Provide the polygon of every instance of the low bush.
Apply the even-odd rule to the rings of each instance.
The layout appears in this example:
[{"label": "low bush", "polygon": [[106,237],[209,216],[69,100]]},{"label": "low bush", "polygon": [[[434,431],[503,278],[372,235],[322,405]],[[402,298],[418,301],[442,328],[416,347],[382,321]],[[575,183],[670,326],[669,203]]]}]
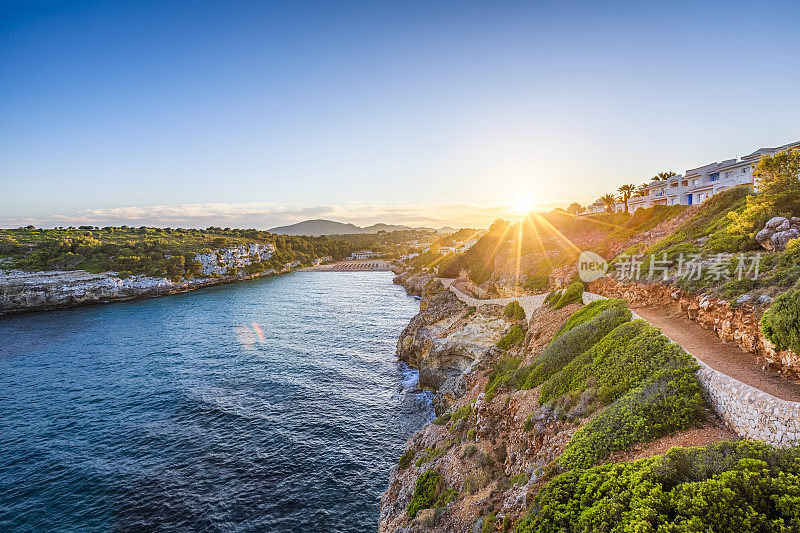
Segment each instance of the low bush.
[{"label": "low bush", "polygon": [[532,363],[525,370],[525,378],[520,388],[529,389],[534,388],[548,379],[575,358],[584,352],[621,324],[630,320],[631,314],[629,310],[614,307],[606,310],[588,322],[581,323],[553,340]]},{"label": "low bush", "polygon": [[789,349],[800,354],[800,289],[787,291],[776,299],[762,317],[761,324],[763,333],[775,346],[779,350]]},{"label": "low bush", "polygon": [[442,480],[441,476],[433,470],[428,470],[417,478],[412,499],[407,509],[407,513],[410,518],[414,518],[420,510],[430,508],[434,505]]},{"label": "low bush", "polygon": [[609,309],[627,309],[627,302],[624,300],[609,298],[594,301],[583,307],[571,315],[559,329],[553,339],[581,324],[592,320],[600,314]]},{"label": "low bush", "polygon": [[543,305],[551,307],[559,300],[563,292],[563,291],[558,289],[554,289],[554,290],[548,293],[543,302]]},{"label": "low bush", "polygon": [[584,285],[581,281],[576,281],[569,285],[564,291],[556,303],[551,306],[555,311],[572,303],[578,303],[582,301],[582,296],[585,289]]},{"label": "low bush", "polygon": [[502,350],[507,350],[512,347],[520,343],[524,340],[525,336],[524,332],[518,325],[514,325],[497,344],[497,347]]},{"label": "low bush", "polygon": [[515,529],[519,533],[546,531],[675,531],[711,531],[723,533],[746,531],[797,531],[800,527],[800,453],[797,449],[779,450],[762,443],[741,441],[720,443],[696,448],[674,448],[664,455],[626,463],[610,463],[585,470],[575,470],[559,475],[547,483],[536,496],[528,515],[518,522]]},{"label": "low bush", "polygon": [[400,458],[398,465],[400,470],[407,468],[411,463],[414,457],[414,451],[411,449],[406,449]]},{"label": "low bush", "polygon": [[439,458],[443,456],[447,451],[446,446],[442,447],[430,447],[425,449],[415,463],[414,465],[418,467],[426,463]]},{"label": "low bush", "polygon": [[500,388],[506,387],[510,380],[515,378],[515,371],[521,363],[521,359],[506,354],[502,354],[498,359],[489,374],[489,378],[484,390],[485,390],[487,401],[491,401],[496,395]]},{"label": "low bush", "polygon": [[505,317],[517,320],[525,320],[525,312],[517,300],[515,300],[508,303],[505,308],[504,313]]},{"label": "low bush", "polygon": [[547,401],[573,390],[584,390],[587,386],[587,379],[591,379],[598,388],[601,399],[605,403],[612,401],[647,377],[671,362],[678,361],[683,364],[692,365],[692,360],[680,346],[672,342],[656,328],[641,320],[637,320],[620,325],[580,356],[574,359],[543,385],[539,402]]},{"label": "low bush", "polygon": [[687,428],[701,420],[703,415],[703,402],[701,388],[694,374],[697,365],[675,362],[657,372],[651,377],[598,413],[593,419],[574,434],[559,461],[565,469],[586,468],[616,451],[625,449],[635,442],[646,442],[674,431]]}]

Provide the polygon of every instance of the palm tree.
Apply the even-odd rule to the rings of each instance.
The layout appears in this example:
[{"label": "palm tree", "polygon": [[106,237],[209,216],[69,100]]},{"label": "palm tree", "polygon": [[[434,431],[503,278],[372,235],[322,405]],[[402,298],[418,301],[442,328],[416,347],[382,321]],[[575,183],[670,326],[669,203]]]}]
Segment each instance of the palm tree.
[{"label": "palm tree", "polygon": [[665,172],[659,172],[655,177],[654,175],[653,180],[664,181],[668,180],[669,178],[677,175],[675,172],[671,171],[667,171]]},{"label": "palm tree", "polygon": [[628,201],[634,193],[637,187],[633,184],[626,184],[618,188],[618,192],[620,192],[619,199],[623,202],[625,211],[627,214],[628,210]]},{"label": "palm tree", "polygon": [[599,201],[603,203],[607,212],[613,212],[616,201],[616,197],[612,194],[605,194],[599,198]]}]

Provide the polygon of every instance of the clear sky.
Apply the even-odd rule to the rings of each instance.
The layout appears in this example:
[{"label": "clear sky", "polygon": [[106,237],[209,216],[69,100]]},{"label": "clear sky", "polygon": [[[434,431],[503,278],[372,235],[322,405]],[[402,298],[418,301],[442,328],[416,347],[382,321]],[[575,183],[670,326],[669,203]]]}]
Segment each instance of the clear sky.
[{"label": "clear sky", "polygon": [[626,182],[641,183],[660,170],[677,171],[800,139],[800,2],[414,2],[116,1],[0,2],[0,226],[94,224],[269,227],[313,217],[365,224],[376,222],[484,226],[496,215],[512,216],[528,204],[544,209],[574,201],[586,203]]}]

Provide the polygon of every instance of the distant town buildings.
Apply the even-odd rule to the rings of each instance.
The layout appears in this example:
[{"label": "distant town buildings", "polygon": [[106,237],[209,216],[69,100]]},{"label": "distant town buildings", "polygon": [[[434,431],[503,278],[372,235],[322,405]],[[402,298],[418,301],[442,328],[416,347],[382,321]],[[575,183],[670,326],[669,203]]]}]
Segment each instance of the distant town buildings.
[{"label": "distant town buildings", "polygon": [[382,254],[375,253],[370,250],[363,250],[359,251],[351,253],[351,258],[354,260],[362,260],[371,259],[375,257],[378,257]]},{"label": "distant town buildings", "polygon": [[[677,175],[669,178],[665,181],[655,180],[638,188],[637,196],[628,199],[628,210],[631,214],[638,209],[651,207],[655,205],[694,205],[699,204],[716,194],[737,185],[751,184],[756,192],[759,186],[753,175],[753,170],[763,155],[772,154],[791,149],[800,148],[800,141],[773,148],[761,148],[739,159],[732,159],[712,163],[686,171],[685,175]],[[604,203],[598,200],[587,207],[581,214],[589,214],[603,212],[607,209]],[[617,212],[625,211],[624,203],[618,201],[612,209]]]}]

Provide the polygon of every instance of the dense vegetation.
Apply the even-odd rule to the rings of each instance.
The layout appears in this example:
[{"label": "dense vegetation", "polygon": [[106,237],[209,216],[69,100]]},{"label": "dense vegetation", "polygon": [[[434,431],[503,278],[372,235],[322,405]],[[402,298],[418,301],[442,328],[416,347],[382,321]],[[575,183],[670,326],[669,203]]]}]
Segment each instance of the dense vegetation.
[{"label": "dense vegetation", "polygon": [[355,245],[325,237],[284,236],[251,229],[225,229],[213,227],[206,229],[181,229],[144,227],[132,228],[127,226],[98,228],[85,226],[72,229],[37,229],[32,227],[0,231],[0,257],[5,257],[4,266],[32,271],[49,270],[84,270],[95,273],[109,271],[179,279],[199,275],[201,266],[195,259],[195,254],[250,243],[271,243],[277,248],[271,260],[247,267],[254,272],[271,268],[280,269],[287,263],[298,261],[302,264],[310,264],[314,259],[326,256],[341,259],[356,249]]},{"label": "dense vegetation", "polygon": [[517,300],[513,301],[508,303],[504,310],[504,317],[511,318],[517,320],[525,320],[525,312],[524,310]]},{"label": "dense vegetation", "polygon": [[520,327],[519,325],[513,325],[510,329],[504,336],[497,344],[498,348],[502,350],[507,350],[513,346],[515,346],[523,341],[525,337],[525,333]]},{"label": "dense vegetation", "polygon": [[687,532],[800,531],[800,454],[797,449],[778,450],[761,443],[740,441],[720,443],[696,448],[674,448],[664,455],[627,463],[611,463],[583,470],[577,469],[561,474],[549,482],[539,491],[528,515],[516,525],[515,531],[522,533],[545,531],[579,532],[596,531],[620,532],[625,531],[658,531]]},{"label": "dense vegetation", "polygon": [[414,518],[419,511],[433,506],[441,483],[441,476],[433,470],[428,470],[418,477],[415,487],[412,500],[409,505],[407,511],[409,517]]},{"label": "dense vegetation", "polygon": [[585,287],[583,283],[579,281],[575,281],[568,286],[560,295],[558,300],[553,301],[552,299],[549,303],[554,310],[560,309],[572,303],[578,303],[582,301],[582,298]]},{"label": "dense vegetation", "polygon": [[779,350],[790,349],[796,353],[800,353],[800,290],[791,290],[778,297],[762,317],[762,329],[765,335],[775,346]]},{"label": "dense vegetation", "polygon": [[573,359],[587,350],[620,324],[630,320],[631,314],[627,308],[609,307],[603,313],[584,323],[578,324],[568,332],[554,339],[530,365],[520,366],[521,359],[511,356],[501,356],[491,371],[485,391],[489,400],[502,390],[528,389],[536,387],[554,374]]}]

